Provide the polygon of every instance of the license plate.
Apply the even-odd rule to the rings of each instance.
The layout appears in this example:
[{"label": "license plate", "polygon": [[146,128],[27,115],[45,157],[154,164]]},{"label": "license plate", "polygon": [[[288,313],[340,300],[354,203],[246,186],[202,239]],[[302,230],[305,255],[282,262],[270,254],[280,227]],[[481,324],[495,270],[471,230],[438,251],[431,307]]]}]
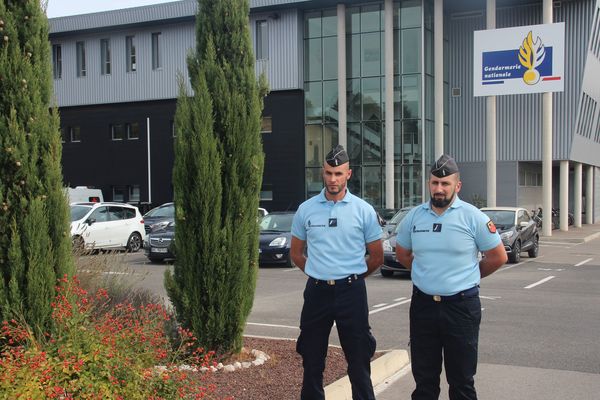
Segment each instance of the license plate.
[{"label": "license plate", "polygon": [[156,253],[167,253],[168,249],[166,248],[151,248],[151,252]]},{"label": "license plate", "polygon": [[258,250],[259,254],[262,253],[262,249],[259,248]]}]

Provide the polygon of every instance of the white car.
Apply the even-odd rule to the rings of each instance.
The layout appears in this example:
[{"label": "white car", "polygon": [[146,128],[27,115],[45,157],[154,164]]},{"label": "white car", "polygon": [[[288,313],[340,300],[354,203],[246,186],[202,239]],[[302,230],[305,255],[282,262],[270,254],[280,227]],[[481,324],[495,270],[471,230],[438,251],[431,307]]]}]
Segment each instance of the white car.
[{"label": "white car", "polygon": [[74,203],[70,204],[71,222],[71,235],[74,248],[90,250],[92,249],[123,248],[135,253],[141,248],[146,236],[143,219],[137,207],[122,203],[100,202],[102,203]]}]

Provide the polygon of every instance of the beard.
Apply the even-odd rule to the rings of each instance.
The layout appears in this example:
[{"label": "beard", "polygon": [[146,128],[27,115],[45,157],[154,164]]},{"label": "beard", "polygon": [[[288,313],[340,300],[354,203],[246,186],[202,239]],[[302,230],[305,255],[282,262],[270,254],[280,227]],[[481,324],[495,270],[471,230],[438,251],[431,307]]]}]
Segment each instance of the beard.
[{"label": "beard", "polygon": [[337,195],[342,192],[345,191],[346,186],[345,182],[344,184],[328,186],[324,181],[325,190],[326,188],[327,193],[334,196]]},{"label": "beard", "polygon": [[431,203],[434,207],[439,208],[443,208],[447,207],[451,203],[454,198],[455,194],[454,193],[449,197],[437,198],[432,195],[430,198]]}]

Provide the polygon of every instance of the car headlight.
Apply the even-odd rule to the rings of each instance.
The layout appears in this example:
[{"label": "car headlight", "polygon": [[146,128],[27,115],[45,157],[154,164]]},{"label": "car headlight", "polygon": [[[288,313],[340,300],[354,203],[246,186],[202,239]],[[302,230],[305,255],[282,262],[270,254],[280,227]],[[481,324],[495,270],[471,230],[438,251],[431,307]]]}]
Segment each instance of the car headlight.
[{"label": "car headlight", "polygon": [[383,248],[384,252],[392,252],[393,250],[392,246],[391,245],[389,240],[384,240],[383,243]]},{"label": "car headlight", "polygon": [[286,237],[277,237],[269,243],[269,246],[272,247],[280,247],[285,245],[287,241]]},{"label": "car headlight", "polygon": [[500,236],[502,240],[508,239],[512,237],[514,233],[514,231],[510,230],[512,231],[508,231],[501,234]]}]

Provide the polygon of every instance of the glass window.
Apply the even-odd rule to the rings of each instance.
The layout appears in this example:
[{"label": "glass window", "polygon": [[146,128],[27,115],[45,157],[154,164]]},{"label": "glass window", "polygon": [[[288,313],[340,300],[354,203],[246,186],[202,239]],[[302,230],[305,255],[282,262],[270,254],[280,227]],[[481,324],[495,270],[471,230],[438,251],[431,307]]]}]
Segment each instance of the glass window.
[{"label": "glass window", "polygon": [[306,123],[322,123],[322,82],[315,82],[313,83],[305,83],[305,103]]},{"label": "glass window", "polygon": [[136,57],[135,36],[126,36],[126,57],[127,69],[126,67],[127,72],[135,72],[137,68],[136,65]]},{"label": "glass window", "polygon": [[128,197],[129,201],[135,202],[139,202],[140,200],[140,186],[139,184],[129,185],[129,195]]},{"label": "glass window", "polygon": [[378,31],[377,33],[367,33],[361,35],[361,76],[377,76],[381,75],[381,45],[380,41],[381,35]]},{"label": "glass window", "polygon": [[435,102],[434,95],[434,81],[433,77],[429,75],[425,75],[425,118],[429,120],[435,120],[434,113]]},{"label": "glass window", "polygon": [[421,165],[408,165],[402,167],[402,205],[405,207],[419,205],[422,201],[422,190]]},{"label": "glass window", "polygon": [[321,13],[319,10],[314,12],[310,12],[305,14],[305,38],[312,38],[321,37]]},{"label": "glass window", "polygon": [[402,98],[401,83],[401,79],[399,76],[395,76],[393,80],[394,84],[394,119],[400,119],[402,116]]},{"label": "glass window", "polygon": [[421,27],[421,0],[414,0],[406,1],[406,0],[402,2],[400,13],[400,23],[402,28]]},{"label": "glass window", "polygon": [[329,9],[327,10],[323,10],[322,21],[322,37],[333,36],[337,36],[337,9]]},{"label": "glass window", "polygon": [[380,5],[370,5],[368,6],[363,6],[361,14],[361,32],[365,32],[380,31],[381,27]]},{"label": "glass window", "polygon": [[86,75],[85,49],[85,43],[81,41],[80,41],[76,43],[76,67],[77,77],[85,77]]},{"label": "glass window", "polygon": [[420,76],[416,75],[402,76],[402,88],[403,110],[403,118],[420,118]]},{"label": "glass window", "polygon": [[111,75],[111,62],[110,43],[110,39],[101,39],[101,71],[102,75]]},{"label": "glass window", "polygon": [[111,130],[111,136],[112,140],[123,140],[125,136],[125,126],[122,124],[115,124],[110,126]]},{"label": "glass window", "polygon": [[273,191],[272,186],[274,185],[263,183],[262,187],[260,191],[260,198],[259,196],[260,201],[272,201],[273,199]]},{"label": "glass window", "polygon": [[102,206],[101,206],[92,212],[89,218],[95,220],[95,223],[102,222],[106,222],[110,220],[110,216],[108,207]]},{"label": "glass window", "polygon": [[318,194],[322,190],[323,186],[323,182],[322,177],[321,168],[307,168],[306,171],[306,192],[307,197],[311,197]]},{"label": "glass window", "polygon": [[57,44],[52,46],[53,71],[53,78],[56,79],[61,79],[62,75],[62,52],[61,45]]},{"label": "glass window", "polygon": [[322,136],[322,125],[306,125],[306,165],[314,167],[321,167],[324,159],[323,151]]},{"label": "glass window", "polygon": [[420,72],[420,61],[421,57],[420,52],[421,51],[420,40],[421,33],[420,29],[407,29],[402,31],[402,73],[416,73]]},{"label": "glass window", "polygon": [[381,170],[381,167],[377,166],[378,167],[363,167],[363,182],[364,188],[363,199],[372,205],[377,206],[381,206],[382,202],[382,184],[383,178]]},{"label": "glass window", "polygon": [[323,79],[337,79],[337,66],[338,62],[337,51],[337,37],[327,37],[323,39]]},{"label": "glass window", "polygon": [[348,79],[347,82],[346,96],[347,98],[347,121],[361,121],[362,99],[360,89],[360,79]]},{"label": "glass window", "polygon": [[134,210],[130,208],[123,208],[123,211],[124,219],[131,219],[135,218],[136,214]]},{"label": "glass window", "polygon": [[323,84],[323,109],[324,113],[323,117],[325,123],[338,121],[338,88],[337,81],[324,81]]},{"label": "glass window", "polygon": [[352,174],[350,179],[348,182],[348,188],[351,193],[359,197],[363,197],[361,187],[362,180],[361,171],[362,168],[359,166],[355,166],[351,165]]},{"label": "glass window", "polygon": [[174,138],[176,137],[176,133],[174,120],[171,120],[170,123],[170,128],[172,137]]},{"label": "glass window", "polygon": [[404,164],[411,164],[420,163],[422,150],[420,142],[420,124],[418,120],[406,120],[402,122],[402,155],[403,153],[402,162]]},{"label": "glass window", "polygon": [[350,165],[362,164],[362,142],[361,123],[347,123],[347,151],[350,161]]},{"label": "glass window", "polygon": [[305,50],[304,54],[305,58],[304,66],[305,70],[305,81],[314,81],[321,80],[322,78],[323,59],[322,56],[322,43],[320,38],[315,39],[309,39],[305,40]]},{"label": "glass window", "polygon": [[257,20],[256,23],[256,60],[268,59],[268,42],[269,38],[268,33],[268,26],[266,20]]},{"label": "glass window", "polygon": [[346,10],[346,33],[359,33],[361,28],[360,27],[360,7],[347,7]]},{"label": "glass window", "polygon": [[380,87],[381,79],[378,77],[374,78],[368,78],[362,79],[362,94],[363,110],[362,117],[363,121],[370,120],[381,120],[382,113],[381,110],[381,85]]},{"label": "glass window", "polygon": [[425,73],[433,75],[434,73],[434,61],[433,48],[434,50],[433,36],[432,32],[428,30],[425,30],[425,43],[423,47],[425,48]]},{"label": "glass window", "polygon": [[393,73],[397,75],[401,73],[401,58],[400,60],[401,54],[401,39],[400,41],[401,31],[399,30],[394,30],[393,35],[393,59],[394,71]]},{"label": "glass window", "polygon": [[360,49],[360,45],[361,35],[357,34],[352,35],[348,35],[346,38],[346,73],[348,78],[360,77],[361,56]]},{"label": "glass window", "polygon": [[272,131],[272,117],[270,116],[263,116],[261,122],[261,133],[271,133]]},{"label": "glass window", "polygon": [[109,207],[109,216],[110,220],[114,221],[116,220],[120,220],[124,219],[124,208],[122,207],[113,206]]},{"label": "glass window", "polygon": [[363,124],[363,163],[366,164],[381,163],[382,159],[382,125],[380,121],[371,121]]},{"label": "glass window", "polygon": [[124,189],[121,187],[113,187],[113,201],[122,202],[124,201],[124,197],[125,193]]},{"label": "glass window", "polygon": [[154,70],[158,69],[162,67],[162,63],[160,51],[160,41],[161,33],[159,32],[155,32],[153,33],[152,34],[152,69]]},{"label": "glass window", "polygon": [[73,127],[69,127],[69,131],[70,141],[73,142],[79,142],[81,141],[80,128],[79,126],[71,126]]},{"label": "glass window", "polygon": [[[323,126],[323,159],[325,158],[325,154],[329,152],[333,147],[339,143],[338,133],[338,129],[336,124],[327,124]],[[321,163],[323,162],[321,159]]]},{"label": "glass window", "polygon": [[130,140],[134,140],[139,139],[140,135],[140,130],[139,123],[136,122],[127,124],[127,138]]}]

